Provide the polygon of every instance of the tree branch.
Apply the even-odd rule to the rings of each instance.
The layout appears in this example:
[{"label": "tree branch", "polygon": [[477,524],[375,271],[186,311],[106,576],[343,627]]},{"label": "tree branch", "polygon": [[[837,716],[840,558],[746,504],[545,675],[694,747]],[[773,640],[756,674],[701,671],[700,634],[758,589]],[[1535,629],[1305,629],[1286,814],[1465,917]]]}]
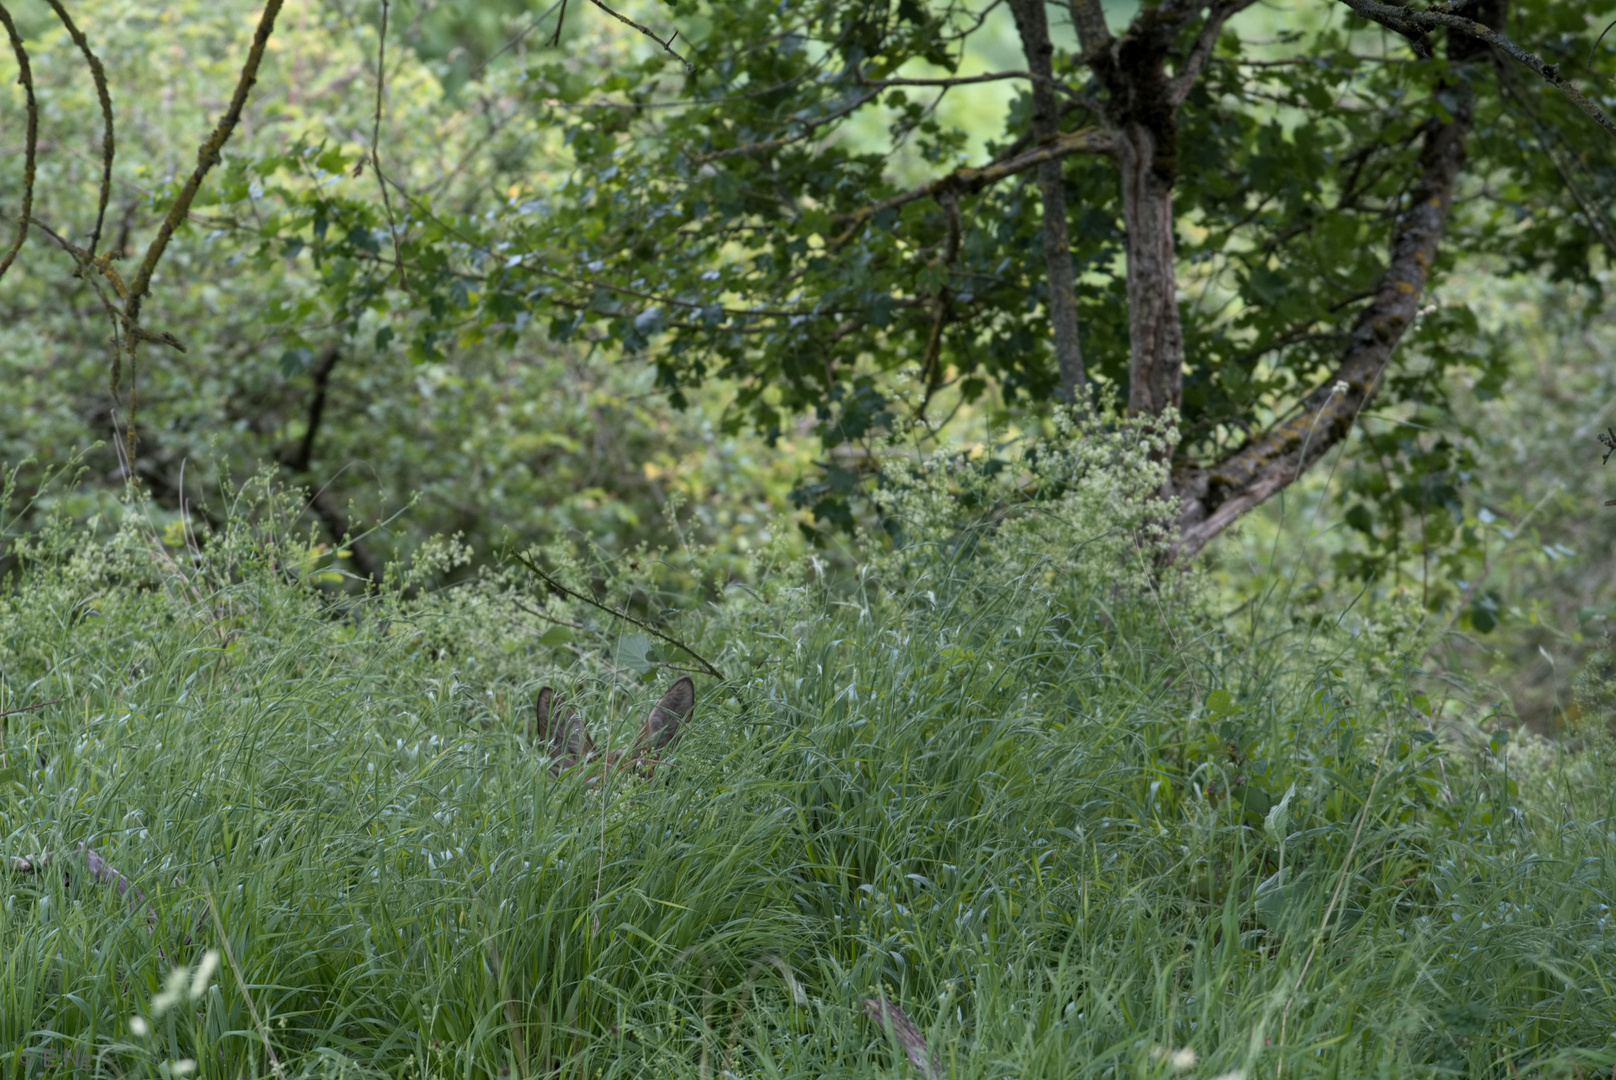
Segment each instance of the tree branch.
[{"label": "tree branch", "polygon": [[[1062,400],[1086,404],[1086,384],[1075,301],[1075,276],[1069,242],[1063,166],[1060,158],[1049,158],[1038,165],[1038,177],[1042,206],[1042,232],[1046,269],[1049,319],[1051,323]],[[1030,70],[1038,77],[1032,88],[1032,132],[1040,144],[1051,145],[1059,136],[1059,108],[1049,84],[1053,82],[1052,58],[1054,50],[1048,27],[1045,0],[1009,0]]]},{"label": "tree branch", "polygon": [[[688,74],[694,74],[696,69],[693,63],[675,51],[671,46],[678,35],[678,31],[674,31],[665,41],[647,27],[609,7],[600,0],[589,0],[597,7],[622,23],[631,27],[661,46],[664,51],[682,63]],[[556,33],[559,40],[560,24],[558,20]]]},{"label": "tree branch", "polygon": [[321,353],[311,371],[314,389],[310,401],[304,434],[295,450],[287,450],[277,455],[281,465],[302,478],[308,500],[307,506],[322,523],[332,543],[339,548],[346,547],[359,573],[377,587],[382,584],[384,569],[362,540],[351,537],[350,521],[325,486],[315,487],[309,479],[315,442],[325,411],[331,373],[340,355],[337,345],[328,345]]},{"label": "tree branch", "polygon": [[99,244],[110,194],[115,147],[113,110],[104,66],[90,46],[86,37],[73,21],[60,0],[47,0],[85,59],[94,83],[103,120],[102,161],[102,174],[99,189],[96,221],[87,250],[90,258],[94,258]]},{"label": "tree branch", "polygon": [[1409,37],[1413,48],[1422,55],[1429,55],[1429,43],[1424,41],[1423,30],[1439,27],[1455,30],[1485,42],[1529,68],[1558,90],[1576,107],[1594,120],[1612,136],[1616,138],[1616,124],[1572,84],[1561,77],[1558,64],[1550,64],[1520,46],[1504,34],[1477,21],[1444,11],[1396,7],[1373,0],[1340,0],[1362,17]]},{"label": "tree branch", "polygon": [[1359,315],[1334,374],[1307,396],[1296,413],[1208,470],[1190,470],[1175,479],[1174,487],[1182,501],[1174,559],[1191,557],[1238,518],[1299,478],[1302,472],[1347,436],[1359,413],[1374,395],[1395,346],[1415,320],[1446,225],[1456,182],[1465,158],[1465,143],[1472,117],[1472,92],[1467,81],[1451,86],[1455,100],[1448,122],[1428,121],[1421,156],[1421,173],[1394,230],[1390,263],[1378,282],[1374,298]]},{"label": "tree branch", "polygon": [[[186,217],[190,206],[207,174],[221,159],[222,150],[239,121],[284,0],[267,0],[229,106],[214,130],[199,148],[196,165],[169,209],[157,235],[150,244],[127,294],[125,318],[130,326],[138,325],[140,310],[157,264],[173,234]],[[131,348],[136,339],[131,335]]]},{"label": "tree branch", "polygon": [[1210,57],[1222,28],[1229,17],[1252,5],[1257,0],[1230,0],[1225,3],[1214,6],[1203,24],[1195,42],[1179,69],[1169,82],[1168,93],[1169,101],[1175,108],[1182,104]]},{"label": "tree branch", "polygon": [[22,201],[15,238],[4,256],[0,256],[0,277],[5,273],[15,259],[26,239],[31,216],[36,173],[38,121],[38,111],[34,85],[27,53],[22,39],[8,10],[0,3],[0,23],[4,23],[19,69],[18,81],[24,89],[26,110],[24,177]]},{"label": "tree branch", "polygon": [[1101,0],[1070,0],[1069,6],[1073,24],[1077,32],[1080,46],[1086,55],[1094,56],[1108,50],[1114,40],[1106,23]]},{"label": "tree branch", "polygon": [[1084,128],[1077,131],[1062,133],[1051,142],[980,167],[963,167],[927,184],[914,188],[869,207],[847,214],[838,215],[834,220],[845,225],[844,231],[831,243],[832,247],[845,243],[857,228],[884,210],[895,209],[916,201],[935,197],[946,190],[963,195],[975,193],[1002,180],[1035,168],[1046,161],[1059,159],[1075,153],[1114,153],[1115,141],[1111,132],[1095,128]]},{"label": "tree branch", "polygon": [[947,88],[991,82],[1018,79],[1046,85],[1055,91],[1075,100],[1087,101],[1082,95],[1050,74],[1042,74],[1030,71],[1016,70],[988,73],[971,76],[928,78],[894,78],[872,79],[865,75],[861,68],[856,70],[861,85],[876,88],[899,87],[907,86]]}]

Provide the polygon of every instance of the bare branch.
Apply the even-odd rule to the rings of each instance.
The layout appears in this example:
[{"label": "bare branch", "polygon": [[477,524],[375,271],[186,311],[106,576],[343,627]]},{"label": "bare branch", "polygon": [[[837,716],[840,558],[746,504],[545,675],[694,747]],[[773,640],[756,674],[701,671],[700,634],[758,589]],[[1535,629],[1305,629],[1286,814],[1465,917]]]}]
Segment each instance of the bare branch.
[{"label": "bare branch", "polygon": [[[1442,11],[1396,7],[1373,0],[1340,0],[1362,17],[1409,37],[1417,53],[1422,48],[1423,30],[1441,27],[1458,31],[1485,42],[1529,68],[1558,90],[1576,107],[1594,120],[1612,136],[1616,138],[1616,124],[1571,83],[1561,77],[1558,64],[1550,64],[1520,46],[1504,34],[1472,19]],[[1429,55],[1429,46],[1426,42],[1424,55]]]},{"label": "bare branch", "polygon": [[[664,41],[647,27],[607,6],[602,0],[590,0],[594,5],[621,22],[633,28],[661,46],[663,50],[683,64],[688,74],[695,74],[695,65],[675,51],[671,46],[678,35],[677,30]],[[558,21],[556,34],[559,41],[560,22]]]},{"label": "bare branch", "polygon": [[221,160],[222,149],[238,124],[249,94],[256,81],[257,72],[284,0],[266,0],[247,58],[242,67],[231,102],[215,129],[199,148],[196,166],[170,207],[157,236],[150,245],[133,281],[129,286],[125,309],[125,320],[130,326],[138,324],[141,306],[150,286],[152,276],[173,234],[183,221],[208,172]]},{"label": "bare branch", "polygon": [[1086,101],[1083,95],[1064,83],[1048,75],[1020,70],[987,73],[971,76],[928,78],[893,78],[871,79],[860,69],[856,69],[860,84],[874,88],[900,87],[905,86],[950,88],[958,86],[1019,79],[1049,86],[1053,90],[1075,100]]},{"label": "bare branch", "polygon": [[115,147],[113,113],[107,79],[102,62],[90,47],[87,39],[70,17],[60,0],[47,0],[84,57],[92,75],[103,120],[102,161],[102,176],[99,189],[96,221],[87,251],[91,259],[95,258],[109,200]]},{"label": "bare branch", "polygon": [[19,69],[18,81],[24,88],[26,108],[25,151],[23,194],[16,235],[10,247],[0,261],[0,277],[7,271],[25,242],[31,217],[36,171],[38,112],[33,79],[27,54],[22,39],[8,10],[0,3],[0,22],[4,23]]}]

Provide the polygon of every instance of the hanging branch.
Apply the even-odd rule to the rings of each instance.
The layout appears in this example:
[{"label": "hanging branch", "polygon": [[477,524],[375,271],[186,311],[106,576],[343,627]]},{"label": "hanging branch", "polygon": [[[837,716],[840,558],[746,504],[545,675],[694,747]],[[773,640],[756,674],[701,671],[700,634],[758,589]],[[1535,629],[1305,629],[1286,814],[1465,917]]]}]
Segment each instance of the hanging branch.
[{"label": "hanging branch", "polygon": [[112,105],[105,71],[101,61],[91,48],[85,36],[72,20],[60,0],[47,0],[82,54],[90,70],[96,90],[103,121],[102,160],[102,173],[98,197],[96,221],[87,251],[90,259],[95,258],[103,227],[110,194],[113,161],[115,153],[114,127]]},{"label": "hanging branch", "polygon": [[726,676],[715,666],[685,643],[668,635],[640,620],[606,606],[588,595],[573,590],[563,585],[542,570],[534,563],[521,554],[515,554],[514,558],[554,590],[637,627],[686,653],[702,666],[705,672],[722,681],[728,681]]},{"label": "hanging branch", "polygon": [[382,0],[380,22],[376,92],[370,159],[379,185],[397,263],[400,288],[415,300],[420,299],[408,282],[397,225],[379,155],[379,136],[384,104],[385,64],[385,49],[390,5],[388,0]]},{"label": "hanging branch", "polygon": [[4,23],[19,69],[18,81],[24,87],[26,106],[25,152],[23,194],[16,235],[10,247],[0,261],[0,277],[10,267],[26,239],[31,212],[36,174],[38,114],[34,85],[26,51],[19,33],[8,10],[0,3],[0,22]]}]

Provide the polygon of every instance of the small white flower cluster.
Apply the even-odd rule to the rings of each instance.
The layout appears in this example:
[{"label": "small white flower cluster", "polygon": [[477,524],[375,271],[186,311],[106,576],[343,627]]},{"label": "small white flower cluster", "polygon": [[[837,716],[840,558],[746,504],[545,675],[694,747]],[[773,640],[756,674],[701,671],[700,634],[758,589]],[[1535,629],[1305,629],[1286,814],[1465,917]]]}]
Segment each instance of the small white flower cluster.
[{"label": "small white flower cluster", "polygon": [[[152,1034],[152,1024],[181,1003],[199,1001],[208,991],[212,978],[218,967],[220,956],[218,950],[210,949],[203,954],[194,970],[178,965],[169,972],[163,988],[150,1002],[150,1019],[137,1014],[129,1019],[129,1030],[135,1037],[144,1038]],[[196,1070],[195,1059],[182,1058],[166,1062],[167,1073],[175,1077],[186,1077]]]},{"label": "small white flower cluster", "polygon": [[939,453],[920,460],[892,462],[876,500],[897,541],[870,562],[869,570],[890,586],[901,580],[921,592],[958,573],[968,557],[968,577],[977,587],[1031,587],[1040,592],[1098,590],[1106,595],[1155,588],[1177,507],[1161,495],[1169,476],[1169,453],[1176,434],[1175,418],[1077,417],[1065,410],[1056,413],[1047,433],[996,448],[991,456],[984,450]]}]

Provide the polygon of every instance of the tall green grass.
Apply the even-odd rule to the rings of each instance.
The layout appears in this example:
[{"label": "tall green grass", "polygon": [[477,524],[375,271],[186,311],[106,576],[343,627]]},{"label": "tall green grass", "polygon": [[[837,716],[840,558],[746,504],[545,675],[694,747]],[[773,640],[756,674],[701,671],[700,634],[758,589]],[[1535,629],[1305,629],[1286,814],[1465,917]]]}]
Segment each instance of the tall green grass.
[{"label": "tall green grass", "polygon": [[[91,1070],[114,1076],[591,1076],[914,1076],[899,1044],[864,1014],[861,1001],[884,995],[914,1018],[948,1077],[1571,1076],[1610,1070],[1616,1025],[1609,772],[1599,751],[1568,759],[1459,737],[1475,726],[1458,705],[1432,704],[1391,627],[1290,629],[1279,611],[1226,626],[1202,613],[1193,582],[1150,573],[1147,504],[1117,486],[1136,460],[1068,461],[1063,496],[1026,515],[988,504],[998,481],[924,469],[890,506],[905,541],[846,581],[760,560],[754,578],[661,624],[724,669],[728,681],[699,677],[696,719],[655,781],[555,779],[524,733],[539,685],[559,685],[601,734],[625,742],[684,654],[623,645],[635,629],[501,573],[443,593],[404,587],[431,579],[447,548],[374,598],[330,592],[319,552],[263,504],[199,547],[143,528],[137,507],[110,537],[59,529],[31,543],[0,604],[0,710],[59,701],[9,718],[0,778],[0,851],[59,855],[44,873],[0,872],[0,1076]],[[85,874],[79,845],[89,845],[145,892],[150,909]],[[606,580],[607,595],[655,594],[655,567]],[[226,954],[209,979],[191,978],[211,948]]]}]

